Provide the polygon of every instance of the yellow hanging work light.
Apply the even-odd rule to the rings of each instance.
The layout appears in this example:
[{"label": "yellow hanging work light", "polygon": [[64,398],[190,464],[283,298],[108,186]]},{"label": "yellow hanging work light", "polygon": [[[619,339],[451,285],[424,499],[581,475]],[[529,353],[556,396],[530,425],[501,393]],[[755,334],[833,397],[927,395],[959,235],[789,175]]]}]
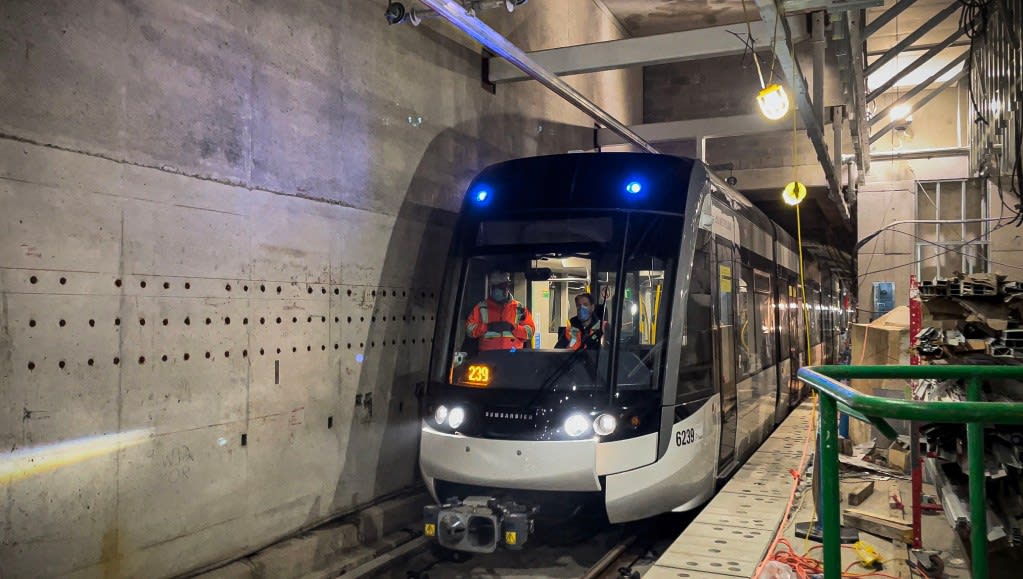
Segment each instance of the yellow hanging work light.
[{"label": "yellow hanging work light", "polygon": [[786,115],[789,110],[790,105],[788,96],[784,89],[781,85],[775,83],[767,86],[758,93],[756,100],[763,115],[770,120],[775,120],[780,119]]},{"label": "yellow hanging work light", "polygon": [[783,199],[785,203],[791,206],[796,206],[804,200],[807,194],[806,186],[802,183],[797,181],[791,181],[783,188]]}]

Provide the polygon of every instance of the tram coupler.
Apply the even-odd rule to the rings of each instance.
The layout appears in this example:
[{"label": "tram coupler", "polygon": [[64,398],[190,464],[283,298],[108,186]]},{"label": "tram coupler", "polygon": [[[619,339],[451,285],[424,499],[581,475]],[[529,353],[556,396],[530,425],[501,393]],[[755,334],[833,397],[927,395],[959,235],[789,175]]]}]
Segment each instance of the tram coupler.
[{"label": "tram coupler", "polygon": [[463,500],[453,498],[440,505],[432,505],[424,507],[424,535],[435,538],[440,546],[453,550],[478,553],[492,553],[500,546],[515,550],[521,549],[533,530],[533,516],[537,510],[514,502],[501,503],[495,497],[471,496]]}]

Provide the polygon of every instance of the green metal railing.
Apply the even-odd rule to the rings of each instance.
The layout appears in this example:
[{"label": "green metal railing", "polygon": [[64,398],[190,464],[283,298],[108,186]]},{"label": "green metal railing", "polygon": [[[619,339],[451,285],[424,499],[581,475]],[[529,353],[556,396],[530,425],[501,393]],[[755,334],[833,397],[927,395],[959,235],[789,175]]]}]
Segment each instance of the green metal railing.
[{"label": "green metal railing", "polygon": [[[819,465],[822,506],[820,516],[823,529],[823,565],[825,579],[840,579],[842,572],[840,534],[841,527],[838,444],[838,411],[876,425],[884,435],[894,439],[897,433],[884,419],[895,419],[944,423],[966,423],[969,472],[969,492],[971,535],[971,558],[973,579],[988,579],[988,572],[983,425],[988,424],[1023,424],[1023,404],[999,402],[980,402],[982,385],[985,381],[1001,379],[1023,380],[1023,366],[821,366],[800,368],[797,376],[820,393],[820,437],[821,455]],[[967,402],[928,402],[897,400],[863,394],[841,383],[839,379],[963,379],[967,385]]]}]

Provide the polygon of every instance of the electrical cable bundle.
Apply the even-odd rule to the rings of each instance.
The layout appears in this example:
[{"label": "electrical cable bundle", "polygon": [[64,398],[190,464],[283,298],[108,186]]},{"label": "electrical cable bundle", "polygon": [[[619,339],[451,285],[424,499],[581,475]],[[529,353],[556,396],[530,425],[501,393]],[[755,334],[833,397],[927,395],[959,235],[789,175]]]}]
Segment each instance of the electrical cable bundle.
[{"label": "electrical cable bundle", "polygon": [[[1010,23],[1019,21],[1020,15],[1013,14],[1008,0],[958,0],[963,7],[960,14],[959,27],[970,40],[967,63],[968,69],[968,89],[970,100],[977,122],[989,128],[996,119],[988,119],[979,108],[977,101],[977,89],[974,85],[974,79],[986,75],[988,71],[982,69],[982,62],[977,57],[978,41],[982,49],[989,49],[987,41],[992,21],[992,14],[1000,11],[1002,24],[999,31],[1004,31],[1010,43],[1018,50],[1021,46],[1018,32]],[[1023,141],[1023,111],[1015,110],[1013,124],[1014,145],[1012,152],[1014,158],[1009,190],[1018,198],[1015,206],[1011,206],[1005,201],[1002,184],[1001,172],[995,177],[998,181],[998,192],[1001,204],[1014,214],[1012,222],[1017,227],[1023,226],[1023,209],[1019,201],[1023,192],[1023,159],[1020,152]],[[1023,82],[1016,84],[1014,97],[1015,102],[1023,102]],[[992,114],[1002,115],[1001,111],[992,111]]]}]

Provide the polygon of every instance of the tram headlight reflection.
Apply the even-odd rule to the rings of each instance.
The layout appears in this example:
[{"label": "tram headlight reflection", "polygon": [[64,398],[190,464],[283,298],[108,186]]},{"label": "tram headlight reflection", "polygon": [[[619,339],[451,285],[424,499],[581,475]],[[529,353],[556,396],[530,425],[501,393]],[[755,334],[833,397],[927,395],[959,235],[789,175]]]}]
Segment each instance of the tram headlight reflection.
[{"label": "tram headlight reflection", "polygon": [[566,434],[571,437],[578,437],[588,430],[590,423],[587,417],[582,414],[573,414],[565,420],[563,427]]},{"label": "tram headlight reflection", "polygon": [[443,405],[441,405],[436,408],[434,418],[437,425],[443,425],[446,421],[448,417],[449,411],[447,407]]},{"label": "tram headlight reflection", "polygon": [[611,434],[615,431],[617,424],[617,419],[612,414],[601,414],[594,420],[593,427],[595,433],[601,436],[606,436]]},{"label": "tram headlight reflection", "polygon": [[448,414],[448,424],[450,428],[455,429],[459,428],[463,424],[465,417],[465,410],[461,407],[453,407]]}]

